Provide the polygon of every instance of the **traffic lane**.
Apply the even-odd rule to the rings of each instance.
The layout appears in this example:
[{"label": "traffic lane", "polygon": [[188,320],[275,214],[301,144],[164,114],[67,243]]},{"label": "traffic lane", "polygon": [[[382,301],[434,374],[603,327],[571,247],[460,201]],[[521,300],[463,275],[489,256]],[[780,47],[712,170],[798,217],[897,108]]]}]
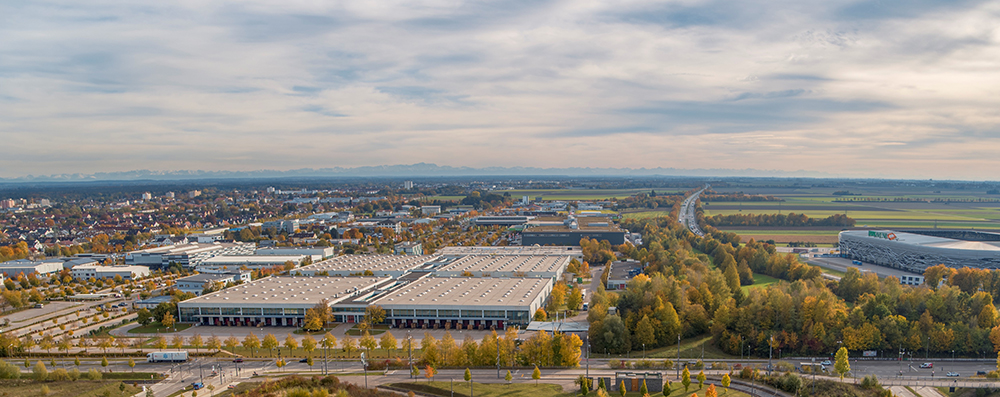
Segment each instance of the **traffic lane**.
[{"label": "traffic lane", "polygon": [[[899,377],[902,371],[902,377],[918,379],[945,378],[948,372],[957,372],[961,378],[966,378],[976,376],[978,371],[988,372],[996,369],[995,361],[991,362],[937,361],[933,359],[923,360],[915,358],[911,361],[851,361],[851,369],[855,376],[859,378],[873,373],[879,377]],[[921,364],[927,362],[932,363],[934,368],[918,368]],[[832,366],[827,366],[828,371],[833,371]]]},{"label": "traffic lane", "polygon": [[826,267],[845,272],[850,268],[854,268],[860,271],[866,270],[875,272],[878,276],[883,278],[889,276],[899,278],[904,275],[911,276],[920,274],[893,268],[881,266],[863,262],[865,265],[857,265],[853,264],[851,259],[843,258],[809,258],[806,263],[814,264],[822,267]]}]

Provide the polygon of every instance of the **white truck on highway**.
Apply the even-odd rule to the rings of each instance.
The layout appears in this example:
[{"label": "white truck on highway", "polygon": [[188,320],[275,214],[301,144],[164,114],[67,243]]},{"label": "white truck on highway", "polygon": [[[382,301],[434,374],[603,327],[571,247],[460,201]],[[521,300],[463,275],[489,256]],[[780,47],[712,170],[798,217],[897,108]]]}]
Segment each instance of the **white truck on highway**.
[{"label": "white truck on highway", "polygon": [[178,351],[174,352],[151,352],[147,354],[147,362],[153,363],[160,362],[182,362],[187,361],[189,357],[187,351]]}]

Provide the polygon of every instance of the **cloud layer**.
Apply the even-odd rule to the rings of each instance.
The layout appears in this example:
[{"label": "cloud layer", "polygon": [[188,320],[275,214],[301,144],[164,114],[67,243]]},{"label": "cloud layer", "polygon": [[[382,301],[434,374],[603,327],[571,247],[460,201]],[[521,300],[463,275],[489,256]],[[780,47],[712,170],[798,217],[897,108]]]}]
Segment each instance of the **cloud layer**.
[{"label": "cloud layer", "polygon": [[162,169],[252,170],[337,167],[426,162],[458,166],[747,168],[820,171],[843,176],[997,179],[1000,155],[1000,2],[907,0],[855,1],[496,1],[252,2],[191,1],[139,3],[94,0],[0,3],[0,132],[5,149],[0,157],[0,178],[37,174]]}]

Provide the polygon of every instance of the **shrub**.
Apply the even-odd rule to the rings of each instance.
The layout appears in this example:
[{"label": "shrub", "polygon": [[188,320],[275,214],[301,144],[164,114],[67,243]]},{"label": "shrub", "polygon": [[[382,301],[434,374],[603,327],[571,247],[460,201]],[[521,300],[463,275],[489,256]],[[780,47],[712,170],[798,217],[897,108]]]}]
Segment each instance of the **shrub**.
[{"label": "shrub", "polygon": [[0,379],[19,379],[21,375],[19,368],[17,366],[6,361],[0,361]]},{"label": "shrub", "polygon": [[87,379],[92,380],[101,380],[103,376],[100,372],[95,369],[90,369],[87,373]]},{"label": "shrub", "polygon": [[46,395],[50,394],[50,390],[48,386],[43,384],[40,390],[42,394],[42,395]]},{"label": "shrub", "polygon": [[782,390],[788,392],[793,393],[798,391],[802,384],[802,380],[798,375],[791,373],[787,373],[777,380],[777,386]]},{"label": "shrub", "polygon": [[35,379],[39,381],[45,381],[48,377],[48,371],[44,363],[38,361],[32,369],[33,374]]},{"label": "shrub", "polygon": [[75,381],[81,378],[81,373],[78,369],[74,368],[68,372],[70,381]]},{"label": "shrub", "polygon": [[663,360],[661,363],[661,368],[668,369],[672,368],[674,367],[674,363],[672,360],[666,359],[668,360]]},{"label": "shrub", "polygon": [[775,364],[775,370],[779,372],[790,372],[794,371],[794,366],[792,363],[785,361],[780,361]]},{"label": "shrub", "polygon": [[868,390],[876,389],[880,389],[881,387],[880,383],[875,375],[871,375],[863,378],[861,385],[862,388]]},{"label": "shrub", "polygon": [[648,369],[656,367],[654,361],[646,359],[640,359],[642,360],[638,360],[634,363],[633,368],[642,369]]},{"label": "shrub", "polygon": [[1000,372],[999,372],[995,370],[987,373],[986,377],[990,379],[1000,379]]},{"label": "shrub", "polygon": [[61,368],[57,368],[49,375],[49,379],[56,381],[65,381],[69,380],[69,374],[65,369]]},{"label": "shrub", "polygon": [[710,366],[712,368],[710,369],[719,370],[727,370],[730,368],[728,364],[724,362],[712,362]]}]

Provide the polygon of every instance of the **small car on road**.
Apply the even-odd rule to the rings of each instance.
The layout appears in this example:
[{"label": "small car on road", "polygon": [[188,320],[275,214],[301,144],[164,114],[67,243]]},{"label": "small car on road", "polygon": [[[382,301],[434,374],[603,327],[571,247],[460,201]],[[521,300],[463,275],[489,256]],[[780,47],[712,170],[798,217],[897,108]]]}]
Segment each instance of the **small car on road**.
[{"label": "small car on road", "polygon": [[832,362],[830,360],[826,360],[820,363],[820,364],[824,366],[828,366],[832,365]]},{"label": "small car on road", "polygon": [[236,358],[232,361],[235,363],[241,363],[243,362],[243,358]]},{"label": "small car on road", "polygon": [[949,372],[945,375],[948,377],[959,377],[960,375],[959,373],[955,372]]},{"label": "small car on road", "polygon": [[926,362],[928,363],[924,363],[920,364],[919,368],[933,368],[933,363]]}]

